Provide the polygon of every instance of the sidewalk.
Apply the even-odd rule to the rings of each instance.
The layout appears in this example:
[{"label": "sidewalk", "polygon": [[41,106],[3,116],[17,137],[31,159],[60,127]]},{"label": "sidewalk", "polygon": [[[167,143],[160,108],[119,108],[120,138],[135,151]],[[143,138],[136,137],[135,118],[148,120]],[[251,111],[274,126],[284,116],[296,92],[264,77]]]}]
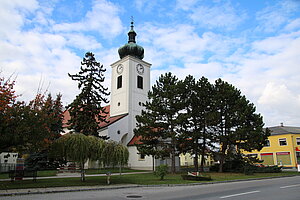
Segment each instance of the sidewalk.
[{"label": "sidewalk", "polygon": [[0,190],[0,197],[3,196],[25,195],[32,194],[54,193],[67,192],[85,191],[100,190],[105,190],[122,189],[126,188],[141,187],[138,185],[133,185],[127,184],[129,185],[117,185],[97,186],[83,186],[63,187],[57,187],[43,188],[39,188],[19,189],[14,189],[4,190]]}]

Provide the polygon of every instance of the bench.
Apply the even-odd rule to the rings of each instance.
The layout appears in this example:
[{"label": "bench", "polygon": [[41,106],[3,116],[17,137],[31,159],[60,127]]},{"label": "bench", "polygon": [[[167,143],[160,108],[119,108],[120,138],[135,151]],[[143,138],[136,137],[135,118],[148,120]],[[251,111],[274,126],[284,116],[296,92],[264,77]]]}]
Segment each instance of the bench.
[{"label": "bench", "polygon": [[9,173],[9,178],[11,178],[11,181],[18,180],[22,180],[22,178],[27,177],[32,177],[34,182],[36,182],[37,172],[37,170],[10,170]]}]

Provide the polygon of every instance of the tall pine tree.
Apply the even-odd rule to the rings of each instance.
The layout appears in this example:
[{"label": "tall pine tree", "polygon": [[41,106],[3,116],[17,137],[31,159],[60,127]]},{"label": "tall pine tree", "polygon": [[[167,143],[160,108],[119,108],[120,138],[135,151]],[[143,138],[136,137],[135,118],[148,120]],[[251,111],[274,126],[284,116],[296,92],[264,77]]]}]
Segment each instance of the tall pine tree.
[{"label": "tall pine tree", "polygon": [[194,161],[195,171],[198,171],[198,165],[199,167],[198,159],[201,154],[201,170],[203,171],[205,156],[207,154],[208,146],[211,145],[212,137],[211,131],[211,127],[213,120],[214,107],[213,100],[213,85],[209,83],[207,78],[203,77],[196,81],[193,76],[188,75],[183,82],[183,90],[182,92],[183,96],[182,100],[185,106],[184,111],[180,113],[180,119],[184,121],[182,121],[182,130],[180,136],[181,141],[179,146],[182,152],[188,152],[194,156]]},{"label": "tall pine tree", "polygon": [[101,104],[109,102],[107,98],[109,94],[108,89],[103,86],[103,83],[105,78],[103,73],[106,71],[100,63],[96,61],[93,53],[87,52],[81,63],[80,73],[73,75],[68,74],[73,80],[78,81],[78,87],[81,91],[79,95],[77,95],[73,102],[67,106],[68,111],[69,110],[71,118],[68,123],[70,125],[70,129],[73,129],[75,132],[80,133],[87,135],[91,135],[98,136],[98,131],[101,127],[98,125],[102,122],[106,122],[106,115],[108,114],[102,106]]},{"label": "tall pine tree", "polygon": [[264,123],[261,115],[255,113],[256,110],[253,104],[248,101],[245,96],[242,96],[240,91],[230,84],[218,78],[215,83],[215,99],[217,115],[217,125],[215,126],[216,134],[216,140],[220,145],[220,165],[219,172],[223,172],[223,166],[225,159],[226,155],[230,154],[232,149],[236,150],[236,147],[241,147],[249,151],[256,149],[260,150],[263,146],[266,140],[269,135],[269,132],[263,130]]},{"label": "tall pine tree", "polygon": [[160,76],[159,79],[148,94],[149,101],[144,104],[144,109],[141,115],[136,117],[137,121],[137,127],[134,131],[136,136],[140,136],[142,144],[138,145],[138,150],[142,153],[148,155],[152,155],[158,157],[171,157],[171,172],[175,173],[176,169],[175,162],[175,158],[177,151],[176,149],[178,133],[178,116],[181,109],[180,102],[181,104],[181,99],[178,88],[178,78],[170,73],[165,74]]}]

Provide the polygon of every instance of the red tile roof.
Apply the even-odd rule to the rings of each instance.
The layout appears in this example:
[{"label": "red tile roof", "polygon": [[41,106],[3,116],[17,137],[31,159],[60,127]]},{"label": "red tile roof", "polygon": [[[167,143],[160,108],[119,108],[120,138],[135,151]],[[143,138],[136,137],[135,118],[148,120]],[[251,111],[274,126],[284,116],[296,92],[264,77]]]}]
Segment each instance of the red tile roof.
[{"label": "red tile roof", "polygon": [[142,142],[140,141],[142,137],[143,136],[134,136],[129,142],[127,145],[128,146],[133,146],[138,144],[142,144]]},{"label": "red tile roof", "polygon": [[[108,123],[104,122],[100,122],[99,126],[102,128],[107,127],[109,125],[114,123],[115,122],[128,115],[129,114],[124,114],[116,116],[110,117],[110,105],[104,107],[105,111],[105,112],[109,113],[106,116],[106,121],[108,121]],[[66,110],[65,112],[64,110],[63,117],[64,115],[63,120],[63,126],[64,128],[70,126],[67,123],[71,118],[70,114],[68,110]]]}]

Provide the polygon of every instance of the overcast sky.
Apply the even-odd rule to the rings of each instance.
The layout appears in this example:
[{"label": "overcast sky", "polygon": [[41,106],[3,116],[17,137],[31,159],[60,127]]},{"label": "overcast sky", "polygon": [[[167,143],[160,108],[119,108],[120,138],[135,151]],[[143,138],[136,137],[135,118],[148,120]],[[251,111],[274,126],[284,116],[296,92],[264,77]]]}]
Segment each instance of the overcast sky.
[{"label": "overcast sky", "polygon": [[119,47],[127,43],[127,33],[130,28],[131,16],[134,16],[135,28],[137,34],[137,43],[145,48],[145,61],[152,63],[151,74],[152,84],[160,74],[170,71],[182,79],[189,74],[199,78],[204,75],[213,83],[217,78],[221,78],[237,87],[257,107],[257,111],[263,115],[266,126],[274,126],[283,123],[290,126],[300,126],[300,0],[176,0],[123,0],[117,1],[97,0],[0,0],[0,77],[8,77],[12,75],[17,78],[15,88],[18,94],[23,94],[19,99],[27,101],[32,100],[40,87],[43,91],[47,90],[53,94],[62,93],[64,106],[70,103],[78,92],[77,84],[68,77],[67,73],[73,74],[79,72],[80,62],[86,51],[93,51],[97,60],[107,68],[105,86],[110,87],[111,70],[109,65],[119,59],[117,51]]}]

